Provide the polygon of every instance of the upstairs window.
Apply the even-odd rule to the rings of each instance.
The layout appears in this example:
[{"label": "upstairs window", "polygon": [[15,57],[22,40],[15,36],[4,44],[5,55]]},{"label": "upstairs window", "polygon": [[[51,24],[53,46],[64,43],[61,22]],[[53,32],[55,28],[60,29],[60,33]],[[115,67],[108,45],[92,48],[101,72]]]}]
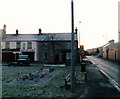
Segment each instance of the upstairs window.
[{"label": "upstairs window", "polygon": [[10,49],[16,49],[16,42],[10,42]]},{"label": "upstairs window", "polygon": [[30,42],[27,42],[27,47],[28,49],[32,49],[32,42],[28,41]]},{"label": "upstairs window", "polygon": [[27,42],[21,42],[21,49],[27,49]]},{"label": "upstairs window", "polygon": [[5,42],[1,42],[1,49],[5,49]]}]

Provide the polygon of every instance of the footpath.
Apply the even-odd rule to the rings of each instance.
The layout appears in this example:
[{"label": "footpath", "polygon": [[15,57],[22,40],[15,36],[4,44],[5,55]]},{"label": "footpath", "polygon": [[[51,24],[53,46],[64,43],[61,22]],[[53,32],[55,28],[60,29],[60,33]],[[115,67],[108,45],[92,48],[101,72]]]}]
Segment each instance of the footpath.
[{"label": "footpath", "polygon": [[92,64],[88,65],[86,65],[87,79],[85,87],[85,90],[83,94],[81,95],[80,95],[79,99],[112,99],[110,98],[116,99],[120,99],[120,93],[111,83],[107,77],[100,72],[98,67],[96,65]]}]

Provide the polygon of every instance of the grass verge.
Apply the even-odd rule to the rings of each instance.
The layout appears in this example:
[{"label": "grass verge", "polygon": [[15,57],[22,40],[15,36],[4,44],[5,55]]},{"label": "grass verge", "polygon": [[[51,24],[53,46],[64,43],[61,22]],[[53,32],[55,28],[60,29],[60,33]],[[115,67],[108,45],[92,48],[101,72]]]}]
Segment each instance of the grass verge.
[{"label": "grass verge", "polygon": [[[82,92],[84,91],[85,83],[81,83],[79,82],[84,82],[84,76],[82,72],[80,72],[80,67],[76,67],[77,81],[76,88],[74,93],[71,93],[70,89],[68,90],[67,91],[64,87],[64,79],[69,72],[70,74],[70,68],[69,66],[65,67],[42,67],[44,66],[36,67],[10,67],[4,66],[2,69],[2,97],[52,97],[50,98],[55,97],[79,97]],[[25,74],[27,74],[41,69],[42,68],[53,68],[56,70],[54,71],[59,71],[59,73],[55,75],[47,76],[47,79],[44,84],[40,85],[39,84],[35,85],[13,85],[9,84],[9,81],[13,80]]]}]

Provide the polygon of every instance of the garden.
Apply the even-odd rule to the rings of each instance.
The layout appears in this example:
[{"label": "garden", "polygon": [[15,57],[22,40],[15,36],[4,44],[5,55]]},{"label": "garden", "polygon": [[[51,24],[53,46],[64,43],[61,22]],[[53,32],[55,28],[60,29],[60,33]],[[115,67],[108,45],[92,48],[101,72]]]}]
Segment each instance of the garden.
[{"label": "garden", "polygon": [[85,89],[84,76],[83,72],[80,71],[80,67],[78,66],[76,66],[76,70],[75,70],[77,75],[76,78],[77,79],[76,84],[75,92],[73,93],[72,94],[70,89],[65,89],[65,84],[64,80],[67,74],[69,74],[71,69],[70,66],[60,67],[42,66],[38,66],[22,67],[18,67],[10,66],[12,67],[7,66],[3,66],[2,69],[2,95],[3,99],[5,97],[40,97],[51,97],[49,98],[56,97],[58,98],[63,97],[79,97]]}]

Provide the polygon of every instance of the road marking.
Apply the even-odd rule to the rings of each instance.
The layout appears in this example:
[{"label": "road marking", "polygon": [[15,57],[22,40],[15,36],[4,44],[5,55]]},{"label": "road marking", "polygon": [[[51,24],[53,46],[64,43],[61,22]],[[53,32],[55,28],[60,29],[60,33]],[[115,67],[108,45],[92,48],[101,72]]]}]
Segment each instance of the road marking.
[{"label": "road marking", "polygon": [[114,80],[109,76],[102,70],[99,71],[104,74],[109,80],[118,91],[120,92],[120,85]]}]

